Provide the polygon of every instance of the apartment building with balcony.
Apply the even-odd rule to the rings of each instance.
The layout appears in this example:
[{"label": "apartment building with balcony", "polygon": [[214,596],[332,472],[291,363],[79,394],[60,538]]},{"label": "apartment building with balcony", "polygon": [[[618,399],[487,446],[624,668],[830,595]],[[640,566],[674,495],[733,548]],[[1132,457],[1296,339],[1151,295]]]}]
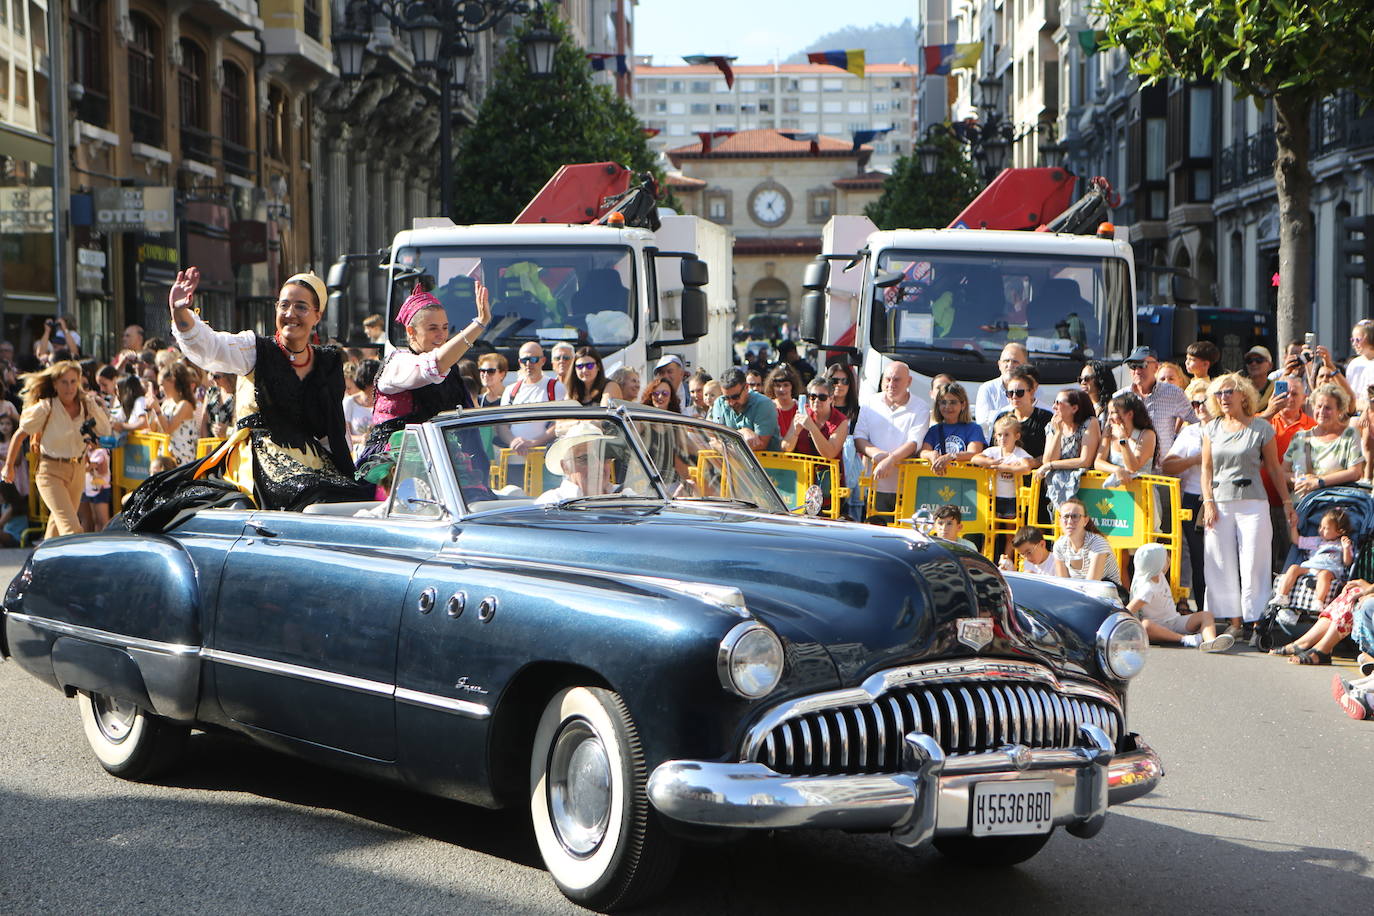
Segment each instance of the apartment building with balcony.
[{"label": "apartment building with balcony", "polygon": [[702,132],[764,130],[820,134],[832,137],[851,137],[855,131],[892,127],[892,131],[871,141],[873,155],[869,168],[887,172],[899,156],[910,154],[916,131],[914,104],[918,68],[909,64],[868,64],[864,78],[828,65],[808,64],[735,65],[734,87],[727,87],[720,71],[713,66],[654,65],[650,57],[639,57],[634,68],[634,108],[644,126],[658,132],[649,143],[659,154],[689,142]]}]

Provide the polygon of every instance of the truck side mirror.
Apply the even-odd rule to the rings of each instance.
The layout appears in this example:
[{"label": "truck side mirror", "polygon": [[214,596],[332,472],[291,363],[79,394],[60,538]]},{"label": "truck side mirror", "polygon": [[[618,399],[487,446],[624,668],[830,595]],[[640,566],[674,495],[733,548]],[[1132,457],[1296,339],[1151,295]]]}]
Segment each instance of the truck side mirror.
[{"label": "truck side mirror", "polygon": [[683,257],[680,263],[680,275],[683,286],[690,289],[703,287],[709,283],[709,272],[708,265],[705,261],[695,258]]},{"label": "truck side mirror", "polygon": [[331,292],[345,290],[350,286],[351,276],[351,266],[349,260],[345,258],[334,262],[327,271],[326,286]]},{"label": "truck side mirror", "polygon": [[[707,294],[698,286],[687,286],[682,290],[680,299],[681,313],[681,337],[687,341],[697,340],[706,335],[708,328],[708,315]],[[701,263],[704,272],[705,264]]]},{"label": "truck side mirror", "polygon": [[1186,305],[1195,304],[1199,299],[1198,285],[1192,277],[1184,274],[1174,274],[1171,279],[1171,294],[1175,303]]},{"label": "truck side mirror", "polygon": [[829,282],[830,265],[828,260],[824,258],[817,258],[806,265],[803,275],[802,288],[809,291],[824,291]]},{"label": "truck side mirror", "polygon": [[895,285],[902,281],[905,275],[899,271],[883,271],[875,276],[873,285],[878,288],[887,288]]},{"label": "truck side mirror", "polygon": [[826,300],[824,292],[820,290],[810,290],[803,295],[800,313],[800,336],[803,340],[816,343],[820,343],[824,340],[826,315]]}]

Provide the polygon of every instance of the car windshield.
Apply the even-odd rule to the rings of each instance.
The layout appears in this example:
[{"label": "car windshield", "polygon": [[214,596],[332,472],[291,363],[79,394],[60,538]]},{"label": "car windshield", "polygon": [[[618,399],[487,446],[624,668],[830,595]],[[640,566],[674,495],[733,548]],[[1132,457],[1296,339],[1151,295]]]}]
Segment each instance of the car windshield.
[{"label": "car windshield", "polygon": [[[468,512],[525,504],[572,507],[607,502],[681,500],[740,504],[770,512],[787,512],[768,478],[737,434],[712,425],[636,414],[632,423],[663,484],[662,494],[620,419],[596,410],[578,413],[530,411],[496,414],[489,421],[476,412],[443,429],[445,447]],[[515,440],[546,440],[545,444],[519,451],[510,447]]]},{"label": "car windshield", "polygon": [[1120,259],[961,251],[886,251],[879,256],[878,273],[893,272],[902,278],[892,286],[874,288],[871,306],[872,346],[880,352],[907,361],[929,376],[943,371],[968,380],[984,381],[996,375],[999,352],[1008,342],[1024,343],[1045,384],[1074,381],[1085,358],[1103,358],[1124,347],[1132,319],[1129,307],[1129,274]]},{"label": "car windshield", "polygon": [[[391,314],[395,314],[418,280],[444,304],[451,329],[464,328],[475,315],[474,285],[479,280],[490,290],[493,319],[480,339],[496,347],[517,348],[526,341],[567,341],[610,352],[629,344],[635,337],[634,272],[630,249],[618,246],[500,246],[478,247],[431,246],[403,248],[396,252],[395,263],[409,269],[398,273],[391,293]],[[393,343],[404,345],[404,331],[393,329]]]}]

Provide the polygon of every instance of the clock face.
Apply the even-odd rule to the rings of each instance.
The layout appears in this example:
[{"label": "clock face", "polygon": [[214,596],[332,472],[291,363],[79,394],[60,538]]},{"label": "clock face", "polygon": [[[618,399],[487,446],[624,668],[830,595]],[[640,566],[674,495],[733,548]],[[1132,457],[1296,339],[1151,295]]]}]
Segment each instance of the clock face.
[{"label": "clock face", "polygon": [[759,223],[770,226],[779,224],[786,219],[789,209],[789,201],[781,189],[773,187],[766,187],[757,191],[754,195],[752,205],[753,216]]}]

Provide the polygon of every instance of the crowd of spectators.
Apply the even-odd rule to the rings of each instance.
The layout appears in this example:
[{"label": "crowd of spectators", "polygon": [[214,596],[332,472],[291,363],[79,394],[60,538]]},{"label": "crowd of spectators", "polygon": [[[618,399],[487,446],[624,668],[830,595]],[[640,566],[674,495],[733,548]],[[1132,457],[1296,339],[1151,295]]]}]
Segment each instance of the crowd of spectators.
[{"label": "crowd of spectators", "polygon": [[[976,399],[957,380],[937,375],[928,391],[913,391],[911,369],[889,361],[875,390],[861,394],[855,367],[842,358],[814,364],[784,340],[772,365],[757,358],[738,366],[689,368],[678,354],[666,354],[648,366],[607,365],[595,350],[566,343],[525,343],[512,366],[501,352],[460,359],[455,366],[478,407],[565,400],[591,405],[627,400],[713,421],[740,431],[751,448],[835,459],[853,494],[841,514],[858,521],[866,508],[855,482],[865,474],[873,481],[873,510],[892,513],[901,464],[922,457],[937,475],[962,462],[997,471],[997,516],[1014,517],[1018,487],[1033,474],[1043,495],[1037,522],[995,545],[1002,562],[1035,573],[1101,580],[1118,587],[1157,641],[1224,649],[1287,601],[1300,577],[1312,573],[1317,603],[1336,608],[1311,632],[1276,649],[1300,664],[1325,664],[1340,639],[1374,630],[1359,623],[1374,612],[1374,588],[1351,574],[1366,546],[1359,531],[1344,532],[1341,550],[1315,531],[1300,531],[1295,504],[1328,490],[1370,484],[1374,430],[1369,403],[1374,387],[1374,322],[1361,321],[1350,332],[1351,359],[1342,368],[1327,347],[1310,340],[1290,347],[1278,368],[1265,345],[1250,347],[1239,372],[1221,372],[1218,348],[1204,340],[1189,346],[1181,364],[1160,361],[1149,348],[1138,348],[1120,366],[1088,359],[1073,385],[1047,395],[1023,345],[1010,342],[998,357],[998,376],[978,387]],[[0,543],[15,544],[27,526],[27,490],[36,484],[51,512],[48,534],[101,528],[112,515],[109,446],[139,429],[167,435],[171,464],[192,460],[200,438],[224,438],[234,427],[235,376],[202,371],[161,339],[147,339],[138,325],[125,329],[120,350],[108,362],[84,358],[82,338],[70,316],[49,321],[29,354],[0,341],[0,454],[8,478],[0,486]],[[1180,583],[1192,596],[1167,606],[1160,590],[1167,577],[1154,550],[1118,559],[1076,495],[1085,471],[1108,474],[1106,487],[1126,486],[1142,474],[1177,477],[1188,522],[1175,511],[1160,513],[1160,527],[1179,525],[1184,538]],[[352,445],[360,449],[372,425],[379,374],[392,349],[379,316],[372,316],[346,355],[344,412]],[[84,426],[78,455],[45,451],[39,481],[28,481],[25,439],[38,439],[57,450],[71,445],[49,429],[55,416],[61,426]],[[510,443],[518,454],[545,443],[546,426],[537,424]],[[680,477],[687,471],[668,460],[664,471]]]}]

